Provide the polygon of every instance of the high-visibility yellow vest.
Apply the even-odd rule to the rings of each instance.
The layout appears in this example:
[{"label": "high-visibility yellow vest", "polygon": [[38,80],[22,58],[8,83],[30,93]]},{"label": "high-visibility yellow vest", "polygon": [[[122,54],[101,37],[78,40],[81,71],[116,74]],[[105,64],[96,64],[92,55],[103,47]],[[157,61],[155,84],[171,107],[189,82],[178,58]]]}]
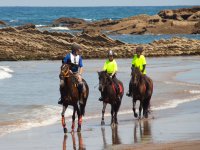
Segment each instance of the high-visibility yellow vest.
[{"label": "high-visibility yellow vest", "polygon": [[140,71],[144,74],[146,74],[146,68],[143,73],[142,71],[143,69],[143,65],[146,65],[146,60],[144,56],[145,55],[140,55],[139,59],[136,53],[133,57],[132,64],[134,67],[138,67]]}]

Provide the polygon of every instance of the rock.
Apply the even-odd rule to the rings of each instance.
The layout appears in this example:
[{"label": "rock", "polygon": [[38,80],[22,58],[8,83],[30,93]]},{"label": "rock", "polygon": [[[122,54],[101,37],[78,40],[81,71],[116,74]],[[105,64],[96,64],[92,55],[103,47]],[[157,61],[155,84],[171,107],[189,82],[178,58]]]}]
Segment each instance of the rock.
[{"label": "rock", "polygon": [[154,15],[154,16],[149,17],[148,22],[149,24],[153,24],[158,23],[160,22],[162,18],[158,15]]},{"label": "rock", "polygon": [[36,27],[34,24],[30,23],[28,24],[27,24],[20,26],[16,27],[17,30],[32,29],[35,29]]},{"label": "rock", "polygon": [[199,22],[195,24],[195,28],[193,30],[193,34],[200,34],[200,20]]},{"label": "rock", "polygon": [[3,21],[0,20],[0,25],[7,26],[7,23]]},{"label": "rock", "polygon": [[10,27],[1,29],[0,30],[1,31],[4,32],[2,31],[7,32],[17,32],[17,30],[16,29],[12,27]]},{"label": "rock", "polygon": [[197,12],[190,16],[187,20],[190,21],[200,21],[200,11]]},{"label": "rock", "polygon": [[60,18],[56,20],[53,22],[53,26],[57,26],[61,25],[62,26],[66,26],[70,27],[78,24],[84,24],[87,22],[85,20],[76,18],[67,18],[64,17]]}]

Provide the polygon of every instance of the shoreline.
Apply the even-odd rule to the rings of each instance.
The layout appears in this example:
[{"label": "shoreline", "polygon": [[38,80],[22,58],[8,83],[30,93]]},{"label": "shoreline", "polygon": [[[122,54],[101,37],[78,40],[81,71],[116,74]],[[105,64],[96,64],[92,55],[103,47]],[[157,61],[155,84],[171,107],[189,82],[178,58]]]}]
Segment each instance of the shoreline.
[{"label": "shoreline", "polygon": [[[61,123],[57,123],[52,125],[34,128],[30,130],[22,131],[8,134],[0,138],[0,144],[3,149],[11,150],[13,149],[17,150],[22,149],[33,149],[37,146],[37,149],[66,149],[73,149],[74,145],[76,148],[95,149],[140,149],[144,150],[149,149],[161,149],[165,148],[186,150],[189,145],[192,150],[200,147],[200,139],[199,120],[198,115],[199,117],[200,112],[198,108],[200,105],[200,100],[192,102],[182,104],[173,109],[171,109],[154,112],[150,115],[156,117],[153,119],[143,119],[139,122],[137,119],[133,119],[133,114],[119,115],[119,124],[117,127],[113,128],[110,127],[110,117],[105,117],[105,126],[100,126],[100,118],[97,118],[86,120],[83,119],[82,129],[81,133],[74,132],[73,134],[67,132],[67,136],[64,136],[62,128]],[[67,126],[70,132],[71,121],[67,121]],[[184,109],[184,114],[181,113]],[[187,108],[193,108],[191,109],[185,109]],[[187,119],[190,122],[186,122]]]}]

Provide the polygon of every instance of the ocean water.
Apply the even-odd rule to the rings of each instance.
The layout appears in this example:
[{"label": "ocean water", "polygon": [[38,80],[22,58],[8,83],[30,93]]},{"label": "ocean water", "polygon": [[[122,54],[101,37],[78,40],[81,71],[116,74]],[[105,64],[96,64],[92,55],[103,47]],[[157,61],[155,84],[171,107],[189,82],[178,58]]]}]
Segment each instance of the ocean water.
[{"label": "ocean water", "polygon": [[[114,20],[132,16],[142,14],[155,15],[160,11],[166,9],[174,9],[192,7],[190,6],[142,6],[138,7],[0,7],[0,20],[7,22],[9,26],[17,26],[22,25],[27,23],[31,23],[35,24],[37,28],[43,31],[46,30],[54,32],[54,31],[61,32],[66,32],[75,33],[81,31],[72,31],[65,27],[51,27],[47,28],[43,26],[52,24],[54,20],[63,17],[72,17],[79,18],[83,19],[87,21],[95,21],[105,19],[109,19]],[[178,36],[195,39],[200,39],[200,35],[192,35],[187,35],[111,35],[112,38],[116,39],[121,40],[128,43],[149,43],[155,40],[164,39],[168,39],[174,36]]]},{"label": "ocean water", "polygon": [[[0,136],[6,135],[6,134],[23,130],[27,130],[35,127],[44,126],[60,122],[62,107],[56,104],[59,98],[59,77],[58,77],[61,61],[22,61],[14,62],[6,61],[0,63]],[[184,57],[180,57],[154,58],[147,58],[147,72],[154,82],[154,92],[151,101],[151,108],[153,112],[160,111],[166,109],[173,109],[182,104],[200,100],[200,79],[198,75],[200,64],[200,56]],[[100,60],[92,59],[90,60],[84,60],[84,72],[83,76],[88,83],[90,90],[86,111],[85,120],[89,119],[98,118],[100,121],[102,107],[102,103],[98,101],[100,94],[97,87],[98,81],[97,71],[101,69],[105,60]],[[124,83],[125,91],[127,91],[130,78],[130,69],[131,59],[117,59],[119,70],[117,77]],[[124,95],[119,113],[120,114],[132,114],[132,100]],[[71,121],[72,107],[69,107],[66,113],[67,121]],[[107,106],[106,112],[106,116],[110,116],[110,106]]]}]

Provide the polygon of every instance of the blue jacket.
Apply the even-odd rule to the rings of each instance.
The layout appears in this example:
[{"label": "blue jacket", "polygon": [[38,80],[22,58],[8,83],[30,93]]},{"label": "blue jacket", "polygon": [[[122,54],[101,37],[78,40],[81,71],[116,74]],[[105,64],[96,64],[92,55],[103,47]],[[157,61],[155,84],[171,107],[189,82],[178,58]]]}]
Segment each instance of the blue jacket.
[{"label": "blue jacket", "polygon": [[75,56],[71,53],[70,53],[66,55],[64,59],[64,63],[72,65],[71,66],[71,71],[74,73],[78,72],[79,67],[83,67],[82,57],[79,55]]}]

